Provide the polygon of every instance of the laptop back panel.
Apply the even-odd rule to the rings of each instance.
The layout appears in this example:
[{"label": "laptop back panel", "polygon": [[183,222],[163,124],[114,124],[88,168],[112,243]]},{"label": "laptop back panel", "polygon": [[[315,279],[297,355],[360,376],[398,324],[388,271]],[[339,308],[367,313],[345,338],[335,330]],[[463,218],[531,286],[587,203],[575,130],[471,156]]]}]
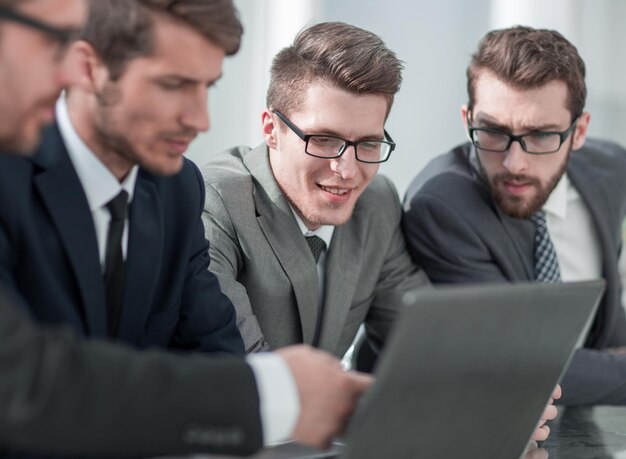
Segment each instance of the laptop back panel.
[{"label": "laptop back panel", "polygon": [[521,456],[551,395],[571,356],[579,338],[588,328],[604,288],[603,280],[565,284],[504,284],[422,289],[405,296],[405,307],[385,348],[376,371],[377,381],[364,398],[351,423],[342,457],[347,459],[380,458],[517,458]]}]

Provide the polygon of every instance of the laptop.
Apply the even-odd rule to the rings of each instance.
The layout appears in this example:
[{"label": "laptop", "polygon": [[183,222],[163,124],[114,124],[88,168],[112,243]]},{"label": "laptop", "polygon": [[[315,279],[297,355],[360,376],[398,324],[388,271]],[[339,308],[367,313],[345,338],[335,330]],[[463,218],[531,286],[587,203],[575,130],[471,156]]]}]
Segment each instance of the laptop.
[{"label": "laptop", "polygon": [[388,458],[420,458],[515,459],[522,456],[556,384],[564,372],[580,338],[586,336],[606,283],[599,281],[550,284],[490,284],[417,290],[404,296],[405,306],[396,323],[375,370],[376,382],[363,398],[349,426],[345,446],[339,456],[344,459]]},{"label": "laptop", "polygon": [[254,459],[405,459],[518,459],[523,454],[557,382],[564,372],[577,344],[587,333],[605,286],[604,280],[584,282],[549,284],[530,283],[442,287],[416,290],[404,296],[404,309],[397,320],[375,370],[376,381],[362,399],[349,425],[346,437],[324,453],[303,445],[289,443],[264,450]]}]

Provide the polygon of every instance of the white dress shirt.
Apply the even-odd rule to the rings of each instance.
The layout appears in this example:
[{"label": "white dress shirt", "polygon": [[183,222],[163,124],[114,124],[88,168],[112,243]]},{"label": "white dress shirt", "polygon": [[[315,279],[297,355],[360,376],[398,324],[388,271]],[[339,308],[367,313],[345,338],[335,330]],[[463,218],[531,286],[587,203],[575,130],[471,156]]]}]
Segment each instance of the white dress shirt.
[{"label": "white dress shirt", "polygon": [[[80,137],[72,125],[63,95],[57,103],[56,110],[57,122],[71,161],[85,192],[93,219],[97,239],[101,265],[104,272],[107,233],[111,217],[106,205],[112,199],[123,189],[128,193],[130,203],[133,197],[139,167],[135,165],[127,176],[121,183],[93,153]],[[300,411],[299,393],[292,375],[286,363],[280,356],[270,353],[249,355],[246,360],[251,367],[255,376],[260,400],[260,412],[263,429],[264,444],[272,444],[287,440],[294,430]],[[128,247],[128,217],[125,224],[122,242],[123,255],[125,259]]]},{"label": "white dress shirt", "polygon": [[300,402],[298,390],[290,370],[284,360],[276,354],[269,352],[262,352],[248,355],[246,359],[254,372],[260,399],[260,411],[263,429],[264,444],[270,445],[288,441],[295,428],[300,412]]},{"label": "white dress shirt", "polygon": [[[542,208],[546,215],[547,228],[558,258],[562,281],[578,281],[602,278],[602,260],[600,244],[592,218],[586,205],[565,173]],[[582,333],[577,343],[577,348],[583,348],[587,333]]]},{"label": "white dress shirt", "polygon": [[[96,157],[80,137],[74,128],[70,119],[65,100],[62,96],[57,103],[56,110],[57,122],[71,161],[77,174],[87,198],[94,224],[102,270],[104,270],[107,235],[111,216],[106,204],[123,190],[127,191],[129,198],[129,205],[132,200],[139,166],[134,166],[124,180],[120,183],[104,164]],[[127,215],[122,240],[122,248],[124,259],[126,259],[128,244],[128,217]]]},{"label": "white dress shirt", "polygon": [[602,278],[602,259],[600,243],[592,218],[586,205],[565,173],[544,205],[548,230],[558,258],[562,281],[577,281]]}]

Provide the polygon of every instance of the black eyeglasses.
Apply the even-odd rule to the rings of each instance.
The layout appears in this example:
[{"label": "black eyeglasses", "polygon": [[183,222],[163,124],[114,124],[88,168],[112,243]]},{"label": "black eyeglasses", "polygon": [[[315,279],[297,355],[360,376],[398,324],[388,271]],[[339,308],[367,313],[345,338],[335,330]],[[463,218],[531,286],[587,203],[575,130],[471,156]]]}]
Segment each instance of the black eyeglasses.
[{"label": "black eyeglasses", "polygon": [[23,14],[11,8],[0,6],[0,20],[12,21],[26,26],[44,33],[62,45],[66,45],[76,38],[79,35],[80,29],[76,28],[60,28]]},{"label": "black eyeglasses", "polygon": [[576,124],[578,117],[574,118],[570,126],[565,130],[561,132],[553,131],[534,131],[520,135],[514,135],[497,129],[487,128],[477,128],[471,127],[469,111],[467,117],[468,135],[473,145],[480,150],[495,152],[504,152],[508,150],[513,142],[517,141],[525,152],[538,155],[555,153],[560,149],[562,145],[572,132]]},{"label": "black eyeglasses", "polygon": [[277,110],[272,110],[285,125],[291,129],[299,138],[305,142],[305,152],[311,156],[327,159],[337,158],[343,155],[349,146],[354,146],[356,160],[365,163],[381,163],[387,161],[396,145],[385,129],[384,133],[386,140],[364,140],[355,142],[328,135],[307,135],[290,121],[290,120]]}]

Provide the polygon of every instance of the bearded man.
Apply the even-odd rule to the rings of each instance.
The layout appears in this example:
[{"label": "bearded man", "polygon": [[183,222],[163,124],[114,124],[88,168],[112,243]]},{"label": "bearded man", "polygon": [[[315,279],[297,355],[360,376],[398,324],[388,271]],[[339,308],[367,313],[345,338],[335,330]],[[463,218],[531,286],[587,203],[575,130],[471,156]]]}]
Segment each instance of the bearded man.
[{"label": "bearded man", "polygon": [[626,152],[617,144],[586,138],[591,115],[583,110],[586,96],[584,63],[574,46],[556,31],[515,27],[490,32],[483,39],[467,70],[469,103],[461,108],[462,118],[470,141],[435,159],[414,179],[405,197],[403,227],[412,257],[434,283],[517,282],[524,281],[555,282],[605,278],[608,286],[590,329],[563,380],[562,404],[626,404],[626,357],[621,355],[626,344],[626,322],[620,298],[621,286],[618,263],[622,242],[622,227],[626,210]]}]

